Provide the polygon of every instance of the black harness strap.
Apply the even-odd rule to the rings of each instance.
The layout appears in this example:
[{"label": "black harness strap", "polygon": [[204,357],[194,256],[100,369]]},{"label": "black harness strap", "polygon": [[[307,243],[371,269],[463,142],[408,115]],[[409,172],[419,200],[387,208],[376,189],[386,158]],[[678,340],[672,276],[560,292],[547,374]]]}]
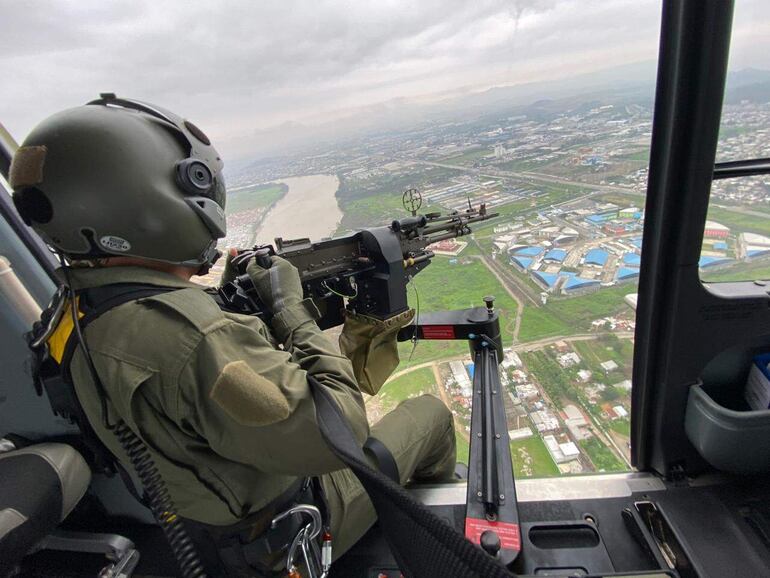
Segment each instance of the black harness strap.
[{"label": "black harness strap", "polygon": [[[76,292],[79,298],[79,309],[84,314],[80,321],[81,332],[92,322],[109,311],[121,305],[144,298],[177,290],[176,288],[164,287],[143,284],[123,283],[88,289]],[[71,376],[69,371],[72,358],[77,347],[77,340],[70,336],[66,344],[63,356],[60,365],[65,376],[71,383]]]},{"label": "black harness strap", "polygon": [[375,458],[377,462],[379,470],[389,478],[396,483],[400,483],[400,475],[398,465],[389,449],[379,440],[373,437],[369,437],[364,444],[363,449],[371,453]]},{"label": "black harness strap", "polygon": [[331,449],[355,474],[367,492],[374,506],[385,537],[402,573],[408,578],[431,578],[435,576],[449,576],[459,578],[515,578],[513,574],[469,541],[446,522],[410,496],[403,488],[369,465],[362,448],[358,444],[347,420],[327,389],[312,376],[307,376],[316,406],[317,421],[322,435]]}]

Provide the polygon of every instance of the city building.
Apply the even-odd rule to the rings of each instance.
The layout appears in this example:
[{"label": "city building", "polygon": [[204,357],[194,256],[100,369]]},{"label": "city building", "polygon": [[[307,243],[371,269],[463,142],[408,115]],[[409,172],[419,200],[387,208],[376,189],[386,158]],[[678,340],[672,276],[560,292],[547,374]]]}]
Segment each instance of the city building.
[{"label": "city building", "polygon": [[635,207],[628,207],[620,210],[618,214],[620,218],[626,218],[637,219],[641,217],[641,212],[639,208]]},{"label": "city building", "polygon": [[617,270],[616,276],[616,280],[619,282],[632,280],[637,278],[640,274],[640,270],[636,268],[622,267]]},{"label": "city building", "polygon": [[724,239],[728,237],[730,230],[729,228],[725,226],[714,221],[706,221],[705,225],[704,236],[707,238],[715,238]]},{"label": "city building", "polygon": [[567,251],[563,249],[555,248],[548,251],[543,257],[543,261],[547,261],[551,262],[562,263],[567,255]]},{"label": "city building", "polygon": [[562,286],[562,293],[567,294],[572,294],[592,290],[598,290],[600,287],[600,281],[595,279],[588,279],[579,277],[572,273],[564,274],[562,275],[567,276],[567,279]]},{"label": "city building", "polygon": [[609,361],[602,362],[600,365],[605,372],[608,373],[618,369],[618,367],[617,363],[613,360],[607,360]]},{"label": "city building", "polygon": [[470,378],[462,361],[456,360],[449,363],[452,374],[458,387],[461,389],[463,397],[468,398],[472,397],[472,386]]},{"label": "city building", "polygon": [[548,291],[552,291],[554,289],[560,278],[559,274],[553,273],[549,273],[538,271],[532,271],[532,279],[539,285]]},{"label": "city building", "polygon": [[574,352],[568,352],[557,356],[557,360],[561,367],[570,367],[576,365],[578,365],[581,361],[580,357]]},{"label": "city building", "polygon": [[622,261],[624,265],[632,267],[639,267],[641,263],[641,256],[635,253],[627,253],[623,255]]},{"label": "city building", "polygon": [[554,435],[545,435],[543,440],[553,460],[558,464],[576,459],[580,454],[579,450],[573,442],[567,442],[559,443]]},{"label": "city building", "polygon": [[541,409],[528,414],[531,420],[539,432],[554,431],[560,429],[560,425],[557,417],[555,416],[546,409]]},{"label": "city building", "polygon": [[509,430],[508,434],[510,441],[514,441],[531,437],[534,435],[530,427],[518,428],[519,429]]},{"label": "city building", "polygon": [[734,260],[726,257],[718,257],[714,256],[702,255],[699,260],[698,266],[702,269],[711,268],[732,263]]},{"label": "city building", "polygon": [[593,265],[603,267],[606,263],[608,259],[609,255],[605,250],[599,248],[595,248],[588,251],[584,257],[584,261],[585,265]]}]

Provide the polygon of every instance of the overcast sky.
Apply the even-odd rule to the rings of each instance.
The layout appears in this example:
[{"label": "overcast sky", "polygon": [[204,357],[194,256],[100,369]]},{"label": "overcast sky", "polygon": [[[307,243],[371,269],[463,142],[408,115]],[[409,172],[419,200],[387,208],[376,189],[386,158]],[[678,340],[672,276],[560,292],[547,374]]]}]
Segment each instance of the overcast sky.
[{"label": "overcast sky", "polygon": [[[103,91],[157,103],[193,120],[207,131],[226,158],[244,158],[257,132],[287,122],[315,123],[343,116],[352,109],[398,98],[424,97],[454,91],[559,78],[633,62],[656,59],[661,2],[648,0],[296,0],[186,1],[136,0],[125,2],[97,0],[47,1],[0,0],[0,66],[5,82],[0,84],[0,120],[19,140],[42,118],[60,109],[80,105]],[[732,67],[770,67],[770,3],[765,0],[738,0]]]}]

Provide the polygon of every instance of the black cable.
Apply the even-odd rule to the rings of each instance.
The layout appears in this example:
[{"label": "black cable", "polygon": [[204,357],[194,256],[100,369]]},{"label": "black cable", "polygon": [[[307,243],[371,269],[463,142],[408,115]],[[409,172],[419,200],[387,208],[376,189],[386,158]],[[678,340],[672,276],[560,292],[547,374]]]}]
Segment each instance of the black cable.
[{"label": "black cable", "polygon": [[149,507],[162,529],[178,563],[183,577],[188,578],[205,578],[206,575],[193,543],[177,514],[174,503],[145,443],[124,423],[121,419],[115,426],[114,432],[127,455],[140,479]]},{"label": "black cable", "polygon": [[175,505],[145,443],[138,437],[121,418],[116,424],[109,424],[107,406],[106,391],[100,379],[80,326],[76,296],[71,282],[71,278],[63,253],[60,258],[70,301],[74,332],[99,395],[102,413],[102,421],[105,427],[114,433],[127,455],[140,479],[146,500],[153,515],[163,531],[176,559],[184,578],[206,578],[206,574],[193,543],[177,514]]},{"label": "black cable", "polygon": [[419,338],[418,335],[419,329],[420,307],[419,293],[416,284],[414,275],[410,278],[410,283],[415,294],[416,302],[416,306],[415,323],[416,328],[412,338],[413,345],[410,354],[408,362],[411,363],[412,359],[418,343]]}]

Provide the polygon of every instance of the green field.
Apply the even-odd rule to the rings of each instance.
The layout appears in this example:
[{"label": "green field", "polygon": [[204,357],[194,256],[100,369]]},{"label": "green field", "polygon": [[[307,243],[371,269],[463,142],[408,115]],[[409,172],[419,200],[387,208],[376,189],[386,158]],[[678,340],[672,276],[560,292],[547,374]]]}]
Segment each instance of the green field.
[{"label": "green field", "polygon": [[630,161],[642,161],[646,163],[649,161],[649,156],[650,150],[646,148],[629,154],[622,157],[623,158]]},{"label": "green field", "polygon": [[[417,309],[418,301],[420,313],[483,306],[482,298],[486,295],[496,296],[495,306],[501,314],[503,342],[505,347],[510,346],[517,307],[516,303],[482,262],[476,259],[463,258],[463,252],[455,265],[450,263],[450,258],[438,255],[429,266],[417,275],[408,290],[409,304]],[[415,364],[449,356],[467,354],[468,344],[461,341],[420,341],[416,346],[411,363]],[[408,359],[412,351],[412,343],[401,343],[399,350],[403,368],[409,363]]]},{"label": "green field", "polygon": [[608,376],[607,380],[611,385],[631,376],[631,370],[633,359],[633,342],[629,339],[620,339],[613,335],[606,335],[592,341],[573,342],[573,346],[585,365],[596,375],[602,375],[603,373],[600,363],[612,360],[619,364],[619,369]]},{"label": "green field", "polygon": [[770,279],[770,264],[766,261],[750,263],[742,263],[728,269],[723,269],[715,271],[706,270],[701,272],[701,279],[705,282],[724,282],[737,281],[760,280],[766,280]]},{"label": "green field", "polygon": [[456,446],[456,450],[457,462],[461,463],[468,464],[469,456],[469,443],[460,433],[455,430]]},{"label": "green field", "polygon": [[288,190],[287,185],[283,184],[270,183],[268,184],[258,185],[228,193],[226,208],[226,213],[229,215],[240,212],[257,208],[267,207],[278,201]]},{"label": "green field", "polygon": [[750,214],[746,214],[718,207],[710,206],[708,212],[707,218],[729,227],[733,233],[742,232],[751,232],[764,235],[770,235],[770,213],[765,217]]},{"label": "green field", "polygon": [[559,366],[552,356],[544,350],[528,352],[522,352],[521,357],[524,364],[534,376],[548,395],[555,406],[560,409],[564,406],[563,399],[579,402],[577,389],[572,386],[571,379],[577,370],[572,368],[566,370]]},{"label": "green field", "polygon": [[586,452],[596,468],[597,471],[611,472],[624,471],[628,471],[625,466],[602,442],[595,438],[579,442],[582,449]]},{"label": "green field", "polygon": [[609,422],[609,427],[614,431],[626,437],[630,437],[630,421],[627,417],[623,419],[620,419]]},{"label": "green field", "polygon": [[[375,179],[350,179],[338,174],[341,183],[335,196],[344,215],[336,233],[367,227],[390,224],[394,219],[408,216],[402,204],[402,195],[405,190],[414,187],[422,188],[427,184],[446,182],[453,176],[461,175],[464,171],[438,167],[414,167],[415,170],[407,173],[399,172],[383,175]],[[438,211],[441,207],[432,207],[425,204],[420,209],[421,213]]]},{"label": "green field", "polygon": [[472,227],[477,237],[485,237],[492,236],[494,226],[511,220],[517,217],[524,217],[533,214],[542,209],[567,200],[584,193],[590,192],[588,188],[565,184],[555,185],[551,183],[531,181],[533,182],[522,182],[521,185],[533,190],[538,190],[544,193],[537,197],[522,199],[493,209],[501,215],[487,224]]},{"label": "green field", "polygon": [[422,368],[403,375],[386,383],[382,388],[378,394],[384,409],[388,411],[396,406],[403,400],[418,396],[425,393],[436,393],[436,384],[432,370],[429,368]]},{"label": "green field", "polygon": [[[559,476],[560,472],[558,468],[552,459],[542,439],[539,436],[535,435],[529,438],[510,442],[511,452],[515,475],[520,478],[527,477],[534,477],[538,478],[542,477]],[[525,461],[520,450],[524,450],[531,460],[531,462]]]},{"label": "green field", "polygon": [[525,305],[519,335],[519,342],[533,341],[547,337],[587,332],[591,330],[591,322],[599,318],[610,316],[629,309],[624,300],[625,295],[636,292],[636,287],[633,283],[603,289],[583,296],[567,298],[550,298],[546,306],[538,307]]},{"label": "green field", "polygon": [[479,148],[475,149],[472,149],[461,154],[440,159],[438,162],[450,164],[472,165],[477,161],[489,155],[490,155],[490,150],[486,148]]}]

